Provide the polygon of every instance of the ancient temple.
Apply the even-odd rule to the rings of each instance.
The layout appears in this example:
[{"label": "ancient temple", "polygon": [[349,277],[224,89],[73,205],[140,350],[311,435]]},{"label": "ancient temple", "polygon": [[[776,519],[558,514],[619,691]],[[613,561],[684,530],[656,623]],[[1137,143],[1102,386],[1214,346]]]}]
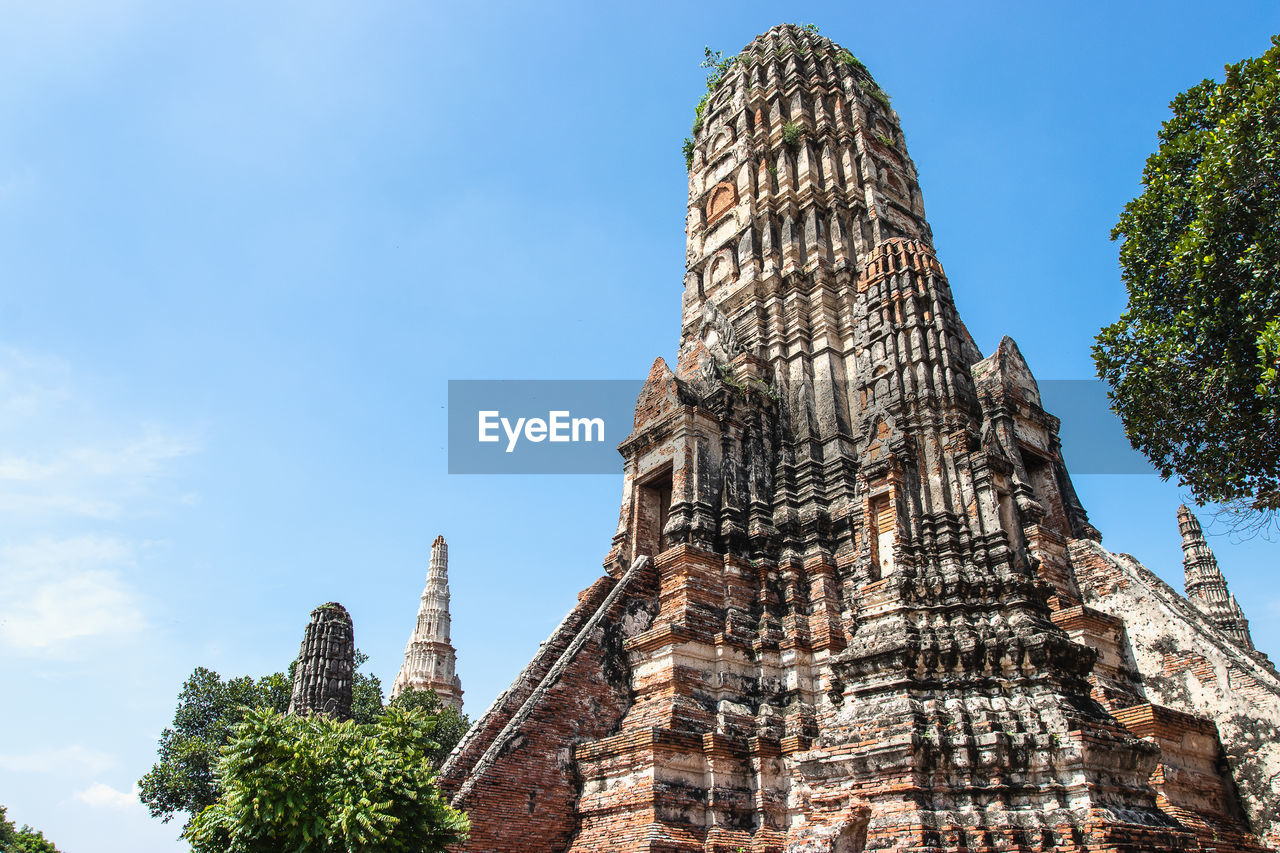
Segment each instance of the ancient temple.
[{"label": "ancient temple", "polygon": [[392,700],[405,690],[434,690],[444,703],[461,711],[463,693],[460,679],[456,673],[456,651],[451,642],[450,592],[448,582],[448,549],[444,536],[437,536],[433,543],[425,587],[420,600],[416,625],[406,646],[404,661],[391,690]]},{"label": "ancient temple", "polygon": [[[655,362],[637,404],[633,431],[620,448],[625,474],[622,508],[603,576],[590,587],[520,675],[475,724],[442,770],[442,782],[473,823],[469,851],[848,853],[852,851],[1258,851],[1280,839],[1269,787],[1280,767],[1280,682],[1216,622],[1131,559],[1102,549],[1063,464],[1057,418],[1043,409],[1036,381],[1011,339],[984,358],[962,322],[932,240],[914,167],[890,101],[856,57],[808,29],[781,25],[756,38],[736,57],[698,113],[689,176],[687,263],[677,365]],[[1223,696],[1248,689],[1252,710]]]},{"label": "ancient temple", "polygon": [[305,630],[295,670],[289,709],[290,714],[324,714],[343,720],[351,718],[355,647],[352,620],[346,609],[339,603],[329,602],[315,609]]}]

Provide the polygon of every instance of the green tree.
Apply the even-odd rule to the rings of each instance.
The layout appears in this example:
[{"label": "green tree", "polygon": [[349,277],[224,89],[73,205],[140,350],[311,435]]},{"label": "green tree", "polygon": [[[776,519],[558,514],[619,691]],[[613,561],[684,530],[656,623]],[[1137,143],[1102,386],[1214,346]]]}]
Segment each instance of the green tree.
[{"label": "green tree", "polygon": [[436,786],[426,753],[436,721],[420,711],[391,707],[373,723],[339,722],[320,716],[304,717],[286,716],[270,710],[248,712],[217,766],[223,793],[215,804],[198,815],[182,833],[196,853],[275,853],[284,849],[298,853],[335,853],[340,850],[367,853],[434,853],[465,839],[470,828],[465,815],[450,808]]},{"label": "green tree", "polygon": [[[257,679],[242,677],[225,680],[208,668],[197,667],[182,688],[172,726],[163,730],[159,741],[159,760],[139,782],[140,798],[154,816],[168,823],[181,811],[191,819],[216,801],[220,793],[215,768],[223,747],[230,742],[234,730],[251,709],[267,709],[282,713],[288,709],[297,660],[284,671]],[[397,699],[399,708],[417,708],[434,719],[433,737],[423,749],[433,767],[438,768],[469,726],[468,718],[442,703],[433,691],[408,691]],[[353,722],[366,725],[376,723],[384,713],[382,686],[379,677],[358,671],[369,660],[366,654],[356,649],[352,707]]]},{"label": "green tree", "polygon": [[468,717],[451,706],[444,704],[435,691],[430,689],[422,690],[409,689],[404,691],[391,701],[390,706],[406,710],[417,710],[435,718],[435,727],[431,736],[435,743],[425,750],[433,768],[439,769],[457,744],[470,727],[471,723]]},{"label": "green tree", "polygon": [[243,677],[224,680],[214,671],[198,666],[184,684],[171,727],[163,730],[159,744],[159,760],[139,782],[140,798],[153,815],[168,823],[179,811],[193,817],[215,802],[219,792],[214,771],[222,747],[229,742],[235,727],[251,708],[264,708],[282,712],[288,708],[291,685],[280,672],[258,679]]},{"label": "green tree", "polygon": [[17,839],[12,853],[60,853],[55,844],[44,836],[43,832],[33,829],[26,824],[17,833]]},{"label": "green tree", "polygon": [[[168,823],[179,811],[193,817],[215,802],[219,793],[214,769],[222,748],[230,741],[234,728],[250,709],[263,708],[285,713],[289,704],[296,661],[283,673],[275,673],[262,678],[241,677],[223,680],[219,674],[198,666],[181,690],[172,726],[163,730],[159,744],[159,760],[139,782],[140,798],[153,815]],[[353,679],[353,715],[357,722],[369,723],[382,713],[382,692],[379,678],[357,671]],[[367,656],[356,651],[357,667],[367,661]]]},{"label": "green tree", "polygon": [[1145,163],[1142,194],[1127,204],[1111,237],[1123,240],[1119,257],[1130,303],[1118,321],[1100,330],[1093,352],[1099,376],[1111,384],[1110,396],[1133,446],[1145,454],[1165,479],[1175,474],[1199,502],[1220,501],[1269,520],[1280,507],[1280,186],[1280,36],[1263,56],[1227,66],[1222,84],[1207,79],[1176,97],[1159,135],[1160,147]]},{"label": "green tree", "polygon": [[29,826],[23,825],[21,829],[16,829],[14,823],[7,819],[6,807],[0,805],[0,853],[59,853],[58,848],[39,831],[33,829]]},{"label": "green tree", "polygon": [[17,841],[17,831],[13,823],[7,819],[7,807],[0,805],[0,853],[10,853]]}]

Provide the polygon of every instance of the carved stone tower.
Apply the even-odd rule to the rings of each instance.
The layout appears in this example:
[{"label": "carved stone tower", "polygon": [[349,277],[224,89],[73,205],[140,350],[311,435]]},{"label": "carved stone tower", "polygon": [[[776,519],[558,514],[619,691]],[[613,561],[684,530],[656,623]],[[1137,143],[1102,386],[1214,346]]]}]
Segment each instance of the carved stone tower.
[{"label": "carved stone tower", "polygon": [[1234,595],[1229,594],[1226,580],[1218,565],[1217,559],[1205,540],[1199,521],[1184,504],[1178,508],[1178,519],[1184,557],[1185,587],[1187,598],[1243,649],[1253,651],[1254,647],[1246,618]]},{"label": "carved stone tower", "polygon": [[1067,543],[1097,540],[1063,465],[1056,418],[1044,411],[1036,382],[1011,339],[985,360],[960,320],[928,226],[915,170],[889,99],[853,55],[803,27],[773,27],[736,56],[700,111],[692,141],[682,322],[677,366],[655,361],[638,401],[633,431],[622,445],[625,493],[605,571],[517,679],[463,739],[442,771],[442,781],[472,818],[471,851],[838,853],[842,851],[1154,851],[1197,849],[1194,835],[1159,808],[1149,782],[1160,748],[1136,736],[1093,698],[1089,678],[1097,653],[1054,624],[1053,610],[1081,602]]},{"label": "carved stone tower", "polygon": [[354,638],[352,621],[344,606],[332,601],[313,610],[302,641],[295,673],[289,710],[290,714],[324,714],[343,720],[350,719],[354,668]]},{"label": "carved stone tower", "polygon": [[461,682],[456,673],[456,652],[450,640],[450,593],[448,583],[448,549],[444,536],[438,536],[433,543],[425,587],[421,599],[415,628],[406,646],[404,661],[391,690],[393,699],[406,689],[434,690],[444,703],[460,710],[463,704]]}]

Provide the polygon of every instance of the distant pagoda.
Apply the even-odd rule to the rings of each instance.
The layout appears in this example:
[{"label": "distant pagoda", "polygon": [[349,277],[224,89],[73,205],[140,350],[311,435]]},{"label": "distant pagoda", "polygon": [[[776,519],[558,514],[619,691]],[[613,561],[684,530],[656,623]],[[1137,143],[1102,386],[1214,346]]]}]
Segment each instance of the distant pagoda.
[{"label": "distant pagoda", "polygon": [[352,620],[347,610],[338,602],[329,602],[318,607],[312,612],[300,649],[293,681],[289,713],[301,715],[322,714],[341,720],[351,719],[354,664],[354,636]]},{"label": "distant pagoda", "polygon": [[446,705],[461,710],[463,693],[460,680],[456,673],[456,650],[450,640],[450,593],[448,583],[448,548],[444,536],[437,536],[433,543],[426,583],[421,599],[415,628],[406,646],[404,662],[392,686],[391,695],[392,700],[405,690],[433,690]]}]

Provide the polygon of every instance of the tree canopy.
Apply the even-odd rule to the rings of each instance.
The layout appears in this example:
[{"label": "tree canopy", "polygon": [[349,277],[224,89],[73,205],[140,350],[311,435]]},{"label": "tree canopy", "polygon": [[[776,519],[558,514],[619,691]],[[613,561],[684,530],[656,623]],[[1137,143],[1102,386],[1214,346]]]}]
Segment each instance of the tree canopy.
[{"label": "tree canopy", "polygon": [[290,684],[282,673],[277,673],[258,679],[242,677],[223,680],[217,672],[198,666],[182,687],[171,728],[163,729],[159,744],[159,761],[139,780],[140,798],[154,816],[169,822],[178,811],[194,816],[215,802],[219,792],[214,772],[220,749],[229,742],[234,728],[251,708],[263,708],[284,712],[289,704]]},{"label": "tree canopy", "polygon": [[450,706],[444,704],[437,694],[431,689],[421,690],[409,689],[401,693],[390,703],[390,707],[396,707],[405,710],[419,710],[433,717],[436,722],[432,737],[437,745],[425,751],[433,768],[438,770],[450,753],[470,727],[469,717]]},{"label": "tree canopy", "polygon": [[[168,822],[181,812],[192,818],[215,803],[222,791],[215,771],[223,749],[229,744],[238,725],[255,709],[286,713],[289,703],[296,661],[285,670],[259,679],[248,677],[223,679],[217,672],[198,666],[182,687],[172,725],[161,733],[157,762],[139,782],[140,798],[154,816]],[[434,691],[409,691],[400,694],[391,705],[404,710],[417,709],[431,721],[430,735],[420,748],[432,768],[438,768],[471,724],[466,716],[443,704]],[[358,671],[368,657],[357,649],[352,702],[353,723],[367,725],[377,723],[385,713],[381,683],[377,677]]]},{"label": "tree canopy", "polygon": [[[296,660],[286,671],[257,679],[242,677],[223,680],[219,673],[198,666],[183,685],[171,727],[164,729],[159,742],[157,763],[139,782],[140,798],[152,815],[168,822],[181,812],[193,817],[215,802],[220,792],[215,772],[221,749],[228,744],[235,728],[251,709],[268,709],[283,713],[288,709]],[[372,723],[383,713],[383,695],[379,678],[356,670],[353,680],[352,718],[359,723]],[[362,666],[368,656],[356,651],[356,667]]]},{"label": "tree canopy", "polygon": [[0,853],[59,853],[58,848],[44,836],[42,831],[35,830],[24,824],[20,830],[16,828],[13,822],[8,820],[6,807],[0,804]]},{"label": "tree canopy", "polygon": [[1130,302],[1119,320],[1101,330],[1093,352],[1098,374],[1111,385],[1111,400],[1134,447],[1146,455],[1165,479],[1176,474],[1199,502],[1218,501],[1270,515],[1280,508],[1280,195],[1280,37],[1274,37],[1271,48],[1260,57],[1227,66],[1223,83],[1206,80],[1177,96],[1171,104],[1173,115],[1159,131],[1159,149],[1146,161],[1142,193],[1127,204],[1111,236],[1121,240],[1120,263]]},{"label": "tree canopy", "polygon": [[436,719],[420,710],[406,710],[392,705],[372,723],[340,722],[321,716],[287,716],[272,710],[248,711],[217,765],[217,775],[224,790],[216,803],[199,814],[182,833],[195,853],[274,853],[286,849],[298,853],[336,853],[341,850],[368,853],[436,853],[465,838],[470,828],[465,814],[451,809],[437,787],[427,756]]}]

